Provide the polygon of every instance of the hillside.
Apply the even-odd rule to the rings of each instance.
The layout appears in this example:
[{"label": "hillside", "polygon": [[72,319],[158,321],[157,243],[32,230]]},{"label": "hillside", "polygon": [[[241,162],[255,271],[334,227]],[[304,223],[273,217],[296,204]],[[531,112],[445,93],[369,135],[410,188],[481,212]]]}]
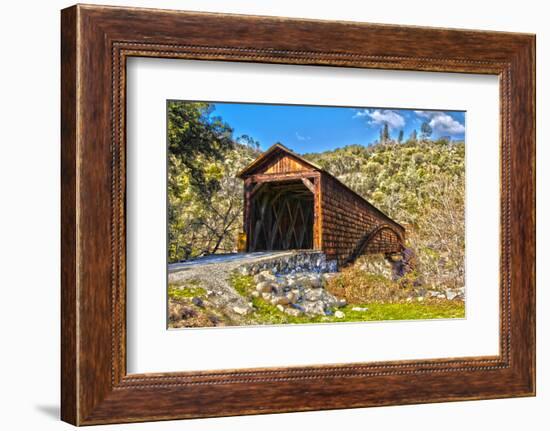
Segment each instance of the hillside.
[{"label": "hillside", "polygon": [[304,156],[332,174],[401,224],[407,228],[407,243],[417,254],[420,263],[419,274],[425,284],[442,284],[457,287],[464,284],[464,192],[465,146],[463,142],[434,141],[428,140],[402,143],[375,144],[370,146],[350,146],[322,153],[308,154]]}]

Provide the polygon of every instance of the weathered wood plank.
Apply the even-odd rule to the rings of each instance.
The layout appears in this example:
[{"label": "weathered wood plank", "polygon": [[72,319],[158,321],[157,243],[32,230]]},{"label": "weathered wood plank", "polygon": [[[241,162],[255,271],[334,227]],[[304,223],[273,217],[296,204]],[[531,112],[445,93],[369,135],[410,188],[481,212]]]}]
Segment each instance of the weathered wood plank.
[{"label": "weathered wood plank", "polygon": [[315,195],[316,193],[316,189],[314,185],[308,178],[302,177],[301,179],[303,184]]},{"label": "weathered wood plank", "polygon": [[255,174],[248,177],[251,181],[258,183],[259,182],[281,182],[288,181],[301,180],[301,178],[314,178],[320,176],[319,172],[311,171],[305,171],[301,172],[282,173],[276,174]]}]

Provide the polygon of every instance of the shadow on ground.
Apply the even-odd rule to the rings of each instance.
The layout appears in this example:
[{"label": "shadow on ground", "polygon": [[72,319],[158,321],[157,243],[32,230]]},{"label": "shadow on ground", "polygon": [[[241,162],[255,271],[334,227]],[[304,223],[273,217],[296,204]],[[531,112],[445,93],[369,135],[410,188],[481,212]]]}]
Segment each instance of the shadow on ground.
[{"label": "shadow on ground", "polygon": [[60,407],[57,405],[36,405],[35,409],[40,412],[44,415],[49,417],[53,419],[59,420],[60,416]]}]

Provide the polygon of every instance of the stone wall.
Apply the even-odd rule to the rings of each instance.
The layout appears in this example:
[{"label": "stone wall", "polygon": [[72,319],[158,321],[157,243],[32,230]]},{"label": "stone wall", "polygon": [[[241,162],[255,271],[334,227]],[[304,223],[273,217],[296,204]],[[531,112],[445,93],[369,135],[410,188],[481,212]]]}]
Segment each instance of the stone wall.
[{"label": "stone wall", "polygon": [[296,251],[287,255],[271,257],[260,261],[256,261],[249,263],[242,264],[237,271],[243,275],[255,275],[266,270],[280,275],[306,272],[319,273],[329,273],[336,272],[338,269],[336,260],[327,260],[325,253],[321,251],[309,251]]}]

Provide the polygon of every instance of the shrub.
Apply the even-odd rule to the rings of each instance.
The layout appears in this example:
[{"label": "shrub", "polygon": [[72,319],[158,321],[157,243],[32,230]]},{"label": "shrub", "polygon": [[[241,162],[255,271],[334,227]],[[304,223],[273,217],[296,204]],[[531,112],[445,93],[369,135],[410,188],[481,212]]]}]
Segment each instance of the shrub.
[{"label": "shrub", "polygon": [[382,275],[370,273],[355,265],[345,269],[340,273],[327,281],[326,289],[331,293],[340,298],[344,298],[349,303],[389,303],[405,301],[409,296],[410,292],[410,288],[403,288],[399,282],[394,282]]}]

